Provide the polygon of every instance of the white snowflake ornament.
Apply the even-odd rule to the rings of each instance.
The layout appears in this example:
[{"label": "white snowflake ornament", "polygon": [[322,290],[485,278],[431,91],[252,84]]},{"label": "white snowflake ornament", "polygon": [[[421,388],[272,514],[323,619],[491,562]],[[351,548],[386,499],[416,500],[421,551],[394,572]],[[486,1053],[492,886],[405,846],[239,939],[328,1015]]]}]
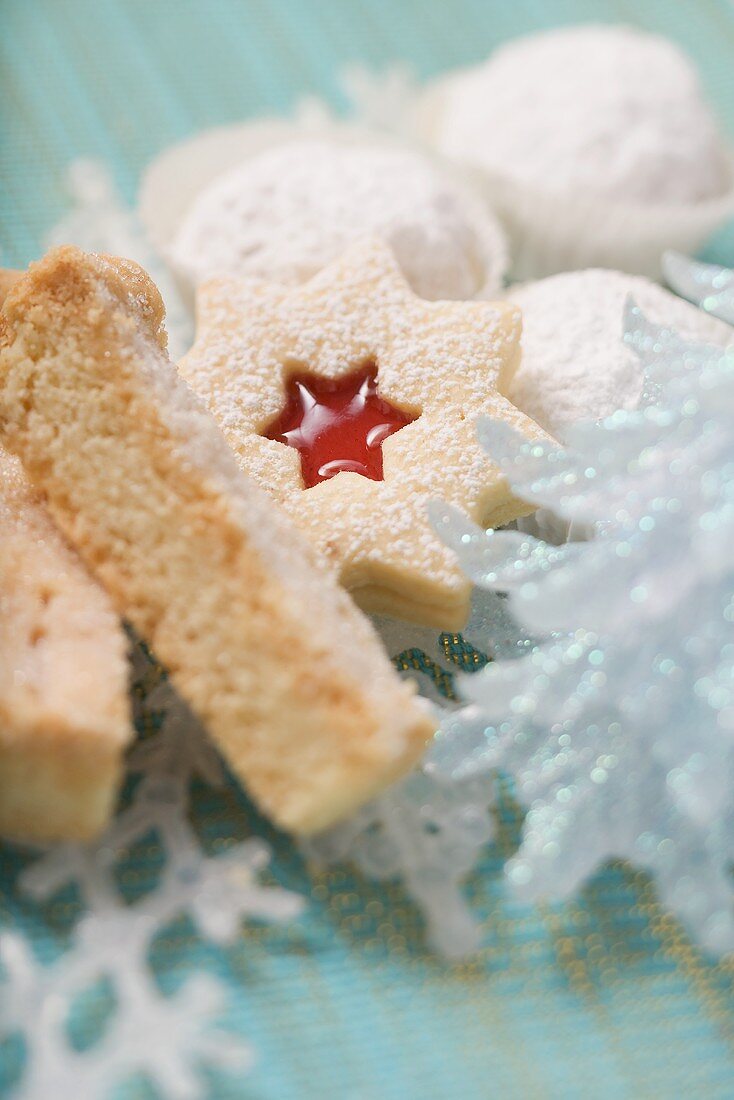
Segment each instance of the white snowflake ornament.
[{"label": "white snowflake ornament", "polygon": [[361,810],[355,817],[303,845],[305,854],[319,862],[332,863],[348,860],[370,879],[400,881],[421,911],[426,922],[428,939],[432,947],[447,958],[460,958],[479,947],[481,929],[468,908],[461,889],[463,881],[494,834],[494,820],[491,814],[492,792],[482,780],[454,781],[432,776],[419,770]]},{"label": "white snowflake ornament", "polygon": [[518,800],[528,809],[521,847],[505,868],[510,883],[526,899],[568,896],[606,859],[624,857],[650,870],[664,899],[705,947],[717,952],[734,950],[734,634],[734,353],[682,341],[671,331],[649,324],[634,305],[629,305],[625,337],[646,368],[647,391],[639,411],[615,413],[602,422],[574,426],[567,450],[521,438],[505,426],[484,422],[482,440],[518,495],[593,530],[592,541],[552,547],[521,532],[483,532],[452,509],[436,508],[433,519],[475,583],[510,593],[510,609],[525,630],[543,640],[517,661],[495,663],[462,683],[466,707],[447,716],[429,766],[453,778],[482,775],[498,767],[512,776]]},{"label": "white snowflake ornament", "polygon": [[[240,1036],[214,1026],[228,1005],[224,989],[212,977],[197,972],[172,996],[163,996],[150,963],[151,946],[159,934],[184,913],[194,921],[201,936],[218,946],[229,946],[238,938],[245,919],[288,920],[302,911],[303,899],[282,889],[257,882],[269,859],[269,850],[262,840],[250,837],[217,856],[207,854],[190,819],[190,786],[195,777],[221,786],[224,773],[195,719],[140,648],[135,653],[137,712],[144,727],[159,724],[159,730],[141,743],[132,754],[131,772],[139,777],[129,802],[96,845],[56,845],[29,865],[17,880],[21,894],[44,903],[68,885],[74,885],[84,908],[71,932],[71,947],[48,967],[37,962],[26,940],[17,933],[0,929],[0,1035],[22,1034],[28,1055],[17,1095],[25,1100],[55,1097],[105,1098],[117,1084],[137,1073],[146,1077],[167,1099],[193,1100],[202,1094],[201,1068],[211,1064],[244,1074],[253,1055]],[[115,872],[128,847],[152,835],[156,836],[166,860],[153,889],[131,903],[122,894]],[[100,1039],[82,1052],[72,1046],[66,1027],[78,996],[102,980],[110,985],[115,1004]]]}]

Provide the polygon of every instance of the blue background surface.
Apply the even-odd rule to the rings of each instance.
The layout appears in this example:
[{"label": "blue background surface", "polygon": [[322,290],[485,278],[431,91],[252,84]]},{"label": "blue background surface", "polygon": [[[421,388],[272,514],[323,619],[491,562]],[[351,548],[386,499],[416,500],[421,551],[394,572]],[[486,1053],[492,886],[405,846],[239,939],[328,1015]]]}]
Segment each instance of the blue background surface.
[{"label": "blue background surface", "polygon": [[[253,831],[264,833],[275,847],[274,877],[310,898],[307,916],[284,929],[251,926],[229,952],[206,947],[185,920],[165,932],[156,945],[155,960],[164,985],[173,989],[194,967],[210,968],[225,977],[233,996],[233,1020],[259,1051],[258,1065],[243,1086],[211,1081],[211,1096],[266,1100],[531,1097],[537,1098],[733,1097],[734,964],[704,958],[659,904],[645,875],[621,864],[603,868],[578,900],[563,906],[522,908],[505,897],[501,861],[517,842],[518,821],[509,802],[504,809],[499,839],[466,889],[483,921],[484,941],[477,958],[452,968],[424,951],[420,918],[399,887],[374,887],[344,869],[309,877],[298,855],[262,822],[234,787],[224,794],[199,790],[195,817],[215,849]],[[584,20],[627,21],[669,34],[691,52],[729,132],[734,135],[734,7],[725,0],[537,0],[450,0],[316,0],[119,0],[0,0],[0,243],[4,264],[20,266],[40,254],[45,232],[64,211],[63,173],[69,160],[92,155],[108,162],[125,196],[133,201],[142,166],[164,146],[201,128],[265,111],[285,112],[306,92],[343,107],[339,67],[356,59],[378,70],[399,59],[424,76],[481,58],[498,42],[539,28]],[[41,909],[18,899],[12,885],[23,860],[16,850],[0,845],[0,922],[26,927],[43,955],[56,952],[79,908],[69,891]],[[159,855],[153,842],[130,851],[125,881],[132,896],[151,882]],[[734,235],[730,228],[709,245],[707,255],[734,264]],[[14,1051],[0,1045],[0,1096],[6,1095],[16,1067]],[[132,1082],[124,1096],[150,1096],[144,1082]]]}]

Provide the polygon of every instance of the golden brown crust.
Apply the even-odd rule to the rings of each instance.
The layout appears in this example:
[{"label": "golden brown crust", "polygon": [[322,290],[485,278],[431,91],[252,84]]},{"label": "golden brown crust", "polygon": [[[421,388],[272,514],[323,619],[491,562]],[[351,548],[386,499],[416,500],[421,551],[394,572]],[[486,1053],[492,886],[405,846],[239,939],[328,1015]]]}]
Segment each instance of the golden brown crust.
[{"label": "golden brown crust", "polygon": [[0,746],[0,835],[39,841],[89,838],[104,828],[111,812],[121,775],[123,751],[131,736],[125,637],[106,594],[91,577],[53,523],[42,500],[32,490],[18,460],[0,446]]},{"label": "golden brown crust", "polygon": [[12,290],[3,308],[0,329],[0,426],[9,447],[19,454],[33,481],[45,490],[54,517],[113,597],[117,608],[149,642],[183,695],[198,712],[257,802],[282,826],[302,833],[326,827],[410,767],[419,756],[433,727],[424,708],[392,670],[371,628],[269,500],[241,473],[212,420],[193,399],[163,354],[162,309],[158,292],[142,270],[129,263],[90,255],[68,246],[50,253]]}]

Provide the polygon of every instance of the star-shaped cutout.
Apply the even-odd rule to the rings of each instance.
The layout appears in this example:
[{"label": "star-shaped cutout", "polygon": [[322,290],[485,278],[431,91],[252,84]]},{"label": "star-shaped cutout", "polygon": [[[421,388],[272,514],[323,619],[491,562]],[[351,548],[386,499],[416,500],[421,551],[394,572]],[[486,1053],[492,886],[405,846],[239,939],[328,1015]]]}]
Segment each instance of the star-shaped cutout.
[{"label": "star-shaped cutout", "polygon": [[262,434],[267,438],[279,441],[295,448],[301,456],[301,469],[304,486],[308,488],[341,472],[354,472],[377,481],[383,480],[382,443],[392,434],[413,421],[415,417],[396,408],[378,394],[376,366],[371,364],[336,380],[312,375],[295,375],[288,378],[285,408]]},{"label": "star-shaped cutout", "polygon": [[[434,498],[453,503],[482,525],[498,526],[532,510],[512,495],[503,474],[487,457],[476,439],[475,420],[482,415],[504,420],[530,438],[547,438],[540,428],[503,397],[519,356],[520,313],[509,303],[425,301],[409,289],[388,247],[378,240],[365,240],[304,285],[294,288],[230,278],[212,280],[198,290],[196,343],[179,367],[183,375],[209,406],[244,469],[284,504],[290,515],[339,572],[341,580],[364,610],[405,618],[446,629],[460,629],[468,613],[470,588],[453,552],[445,546],[430,525],[426,504]],[[405,417],[405,426],[382,440],[383,481],[346,469],[311,486],[302,474],[300,450],[269,436],[299,376],[344,386],[364,365],[375,365],[378,397]]]}]

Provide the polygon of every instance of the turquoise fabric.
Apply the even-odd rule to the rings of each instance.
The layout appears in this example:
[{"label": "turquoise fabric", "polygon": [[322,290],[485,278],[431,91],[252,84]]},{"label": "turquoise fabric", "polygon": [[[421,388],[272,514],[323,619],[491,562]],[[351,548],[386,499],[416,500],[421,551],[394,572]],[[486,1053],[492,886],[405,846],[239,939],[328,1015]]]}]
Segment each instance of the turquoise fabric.
[{"label": "turquoise fabric", "polygon": [[[518,819],[510,801],[504,805],[499,839],[466,887],[485,930],[478,957],[455,967],[442,963],[424,949],[420,918],[399,887],[375,887],[344,869],[310,877],[289,843],[267,827],[233,785],[224,795],[200,789],[195,814],[207,841],[215,847],[257,830],[274,846],[273,878],[310,898],[307,914],[286,928],[248,927],[228,952],[205,946],[185,920],[168,930],[156,943],[155,962],[164,987],[175,988],[194,968],[210,968],[226,980],[233,999],[232,1022],[257,1047],[259,1062],[243,1086],[212,1076],[210,1096],[278,1100],[405,1100],[459,1097],[624,1098],[733,1097],[734,963],[715,963],[701,954],[659,905],[646,875],[619,864],[602,869],[578,899],[566,905],[524,909],[507,898],[501,876],[501,861],[517,842]],[[677,38],[693,56],[729,130],[734,134],[734,7],[724,0],[449,0],[0,0],[0,248],[6,265],[22,265],[39,255],[45,232],[64,210],[63,169],[74,157],[94,155],[109,163],[125,196],[133,200],[141,168],[164,146],[204,127],[264,111],[285,111],[305,92],[343,106],[337,70],[355,59],[376,68],[404,59],[423,77],[482,57],[499,41],[543,27],[590,19],[634,22]],[[25,857],[0,844],[0,922],[27,929],[42,956],[56,954],[79,908],[71,890],[41,908],[19,899],[12,886]],[[132,896],[152,881],[160,854],[153,841],[130,852],[125,881]],[[440,652],[472,665],[476,658],[448,639],[437,639],[435,653],[404,653],[401,663],[429,676]],[[20,1055],[12,1044],[0,1044],[0,1096],[8,1096]],[[734,230],[723,231],[706,251],[711,258],[734,264]],[[144,1081],[121,1090],[120,1097],[150,1096]]]}]

